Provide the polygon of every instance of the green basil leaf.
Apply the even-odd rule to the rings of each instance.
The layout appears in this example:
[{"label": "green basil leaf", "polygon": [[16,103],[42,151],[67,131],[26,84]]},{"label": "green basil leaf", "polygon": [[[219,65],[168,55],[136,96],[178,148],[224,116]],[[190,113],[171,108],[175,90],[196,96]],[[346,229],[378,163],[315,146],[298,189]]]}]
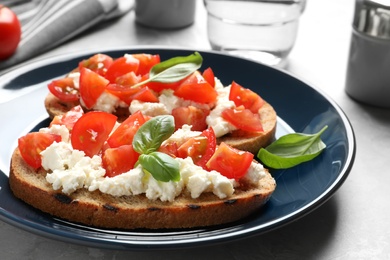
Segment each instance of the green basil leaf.
[{"label": "green basil leaf", "polygon": [[320,154],[326,147],[320,138],[321,134],[327,129],[327,125],[318,132],[319,133],[309,135],[311,134],[294,133],[283,136],[264,149],[265,148],[261,148],[256,156],[267,166],[276,169],[284,169],[292,167],[304,162],[310,161]]},{"label": "green basil leaf", "polygon": [[[152,67],[150,71],[149,77],[151,78],[155,78],[160,74],[165,77],[164,74],[175,74],[172,72],[180,72],[180,74],[185,74],[189,75],[190,74],[201,67],[203,59],[201,55],[197,52],[194,53],[188,56],[182,57],[175,57],[157,64]],[[186,65],[184,66],[179,66],[181,65]]]},{"label": "green basil leaf", "polygon": [[142,154],[148,154],[157,150],[161,146],[162,142],[172,135],[175,129],[174,121],[173,116],[169,115],[158,116],[154,117],[146,122],[139,128],[134,137],[132,144],[135,151]]},{"label": "green basil leaf", "polygon": [[164,153],[160,152],[153,152],[149,154],[140,154],[139,161],[143,168],[145,170],[151,174],[156,180],[164,182],[173,181],[180,181],[180,176],[179,163],[175,159],[168,155]]},{"label": "green basil leaf", "polygon": [[197,52],[190,55],[182,57],[183,56],[175,57],[157,64],[152,67],[149,74],[149,78],[146,80],[132,86],[132,88],[135,88],[150,82],[173,83],[185,78],[200,68],[202,64],[203,60],[202,56]]}]

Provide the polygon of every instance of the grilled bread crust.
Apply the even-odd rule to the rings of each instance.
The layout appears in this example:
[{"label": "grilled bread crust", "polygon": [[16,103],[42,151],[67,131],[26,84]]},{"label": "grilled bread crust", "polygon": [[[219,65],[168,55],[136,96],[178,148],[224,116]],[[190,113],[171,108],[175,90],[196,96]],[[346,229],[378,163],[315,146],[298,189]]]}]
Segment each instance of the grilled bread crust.
[{"label": "grilled bread crust", "polygon": [[15,196],[36,208],[51,215],[70,221],[96,227],[114,229],[137,229],[141,228],[152,229],[169,229],[202,227],[223,224],[239,220],[257,212],[269,199],[276,187],[275,181],[269,173],[260,181],[256,187],[239,187],[232,196],[226,199],[220,199],[211,193],[204,193],[198,199],[193,199],[185,193],[176,198],[174,202],[151,201],[143,195],[115,197],[98,191],[90,192],[85,189],[80,189],[69,195],[64,194],[59,191],[53,190],[52,186],[45,180],[46,172],[42,168],[35,170],[26,163],[21,156],[17,147],[12,155],[9,180],[10,186]]}]

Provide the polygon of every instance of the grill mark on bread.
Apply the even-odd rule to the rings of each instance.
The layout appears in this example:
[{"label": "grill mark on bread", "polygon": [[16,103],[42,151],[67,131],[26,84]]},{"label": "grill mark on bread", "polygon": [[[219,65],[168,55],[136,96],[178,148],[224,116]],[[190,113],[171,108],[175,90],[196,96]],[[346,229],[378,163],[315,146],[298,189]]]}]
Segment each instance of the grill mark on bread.
[{"label": "grill mark on bread", "polygon": [[201,207],[201,206],[193,204],[188,204],[187,207],[194,210],[202,208]]},{"label": "grill mark on bread", "polygon": [[224,204],[229,205],[231,205],[237,202],[237,199],[229,199],[231,200],[226,200],[225,199]]},{"label": "grill mark on bread", "polygon": [[147,209],[150,211],[157,211],[161,210],[161,208],[155,207],[148,207]]},{"label": "grill mark on bread", "polygon": [[116,207],[109,204],[105,204],[104,203],[103,208],[113,212],[118,212],[119,210],[120,209]]},{"label": "grill mark on bread", "polygon": [[73,199],[66,195],[61,193],[57,193],[55,194],[54,195],[55,199],[56,199],[60,202],[64,204],[71,204],[73,201]]}]

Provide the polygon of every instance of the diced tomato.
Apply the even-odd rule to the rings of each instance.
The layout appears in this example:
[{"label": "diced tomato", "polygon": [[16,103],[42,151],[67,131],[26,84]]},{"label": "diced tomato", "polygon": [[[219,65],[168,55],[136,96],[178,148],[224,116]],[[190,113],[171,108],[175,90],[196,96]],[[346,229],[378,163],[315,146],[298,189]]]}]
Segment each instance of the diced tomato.
[{"label": "diced tomato", "polygon": [[18,145],[21,155],[25,162],[35,169],[41,168],[41,157],[40,153],[48,147],[54,142],[61,142],[61,136],[47,133],[37,132],[32,132],[18,139]]},{"label": "diced tomato", "polygon": [[245,175],[253,160],[254,156],[251,152],[241,151],[231,147],[223,142],[218,146],[215,152],[206,165],[208,169],[217,171],[227,178],[234,179],[238,180]]},{"label": "diced tomato", "polygon": [[131,101],[134,99],[131,97],[139,91],[139,88],[132,88],[130,87],[117,84],[108,84],[106,88],[107,91],[112,94],[116,96],[122,101],[126,103],[128,105],[130,105]]},{"label": "diced tomato", "polygon": [[82,67],[80,69],[80,84],[79,89],[81,98],[84,102],[85,106],[89,109],[92,108],[95,104],[97,100],[104,91],[109,82],[108,80],[96,73],[86,68]]},{"label": "diced tomato", "polygon": [[105,176],[109,177],[113,177],[120,174],[124,173],[134,168],[134,166],[137,161],[140,155],[134,150],[132,145],[124,145],[116,148],[109,148],[104,151],[102,158],[103,167],[106,171]]},{"label": "diced tomato", "polygon": [[87,59],[80,62],[79,64],[79,68],[84,67],[89,69],[93,71],[102,76],[106,76],[105,75],[109,67],[111,66],[113,62],[113,58],[107,55],[103,54],[95,54],[95,55]]},{"label": "diced tomato", "polygon": [[73,129],[71,137],[71,143],[73,148],[82,151],[84,151],[86,155],[91,157],[98,154],[102,148],[104,143],[107,139],[113,128],[116,122],[117,118],[116,116],[109,113],[98,111],[94,111],[85,114],[75,123]]},{"label": "diced tomato", "polygon": [[160,63],[160,57],[158,54],[156,55],[142,53],[140,54],[132,54],[132,56],[140,61],[139,66],[137,71],[137,75],[144,75],[149,72],[152,67],[157,64]]},{"label": "diced tomato", "polygon": [[229,95],[229,100],[233,100],[237,107],[242,105],[247,109],[251,110],[254,113],[258,113],[259,109],[263,106],[264,102],[264,100],[256,93],[249,89],[243,87],[237,83],[233,81],[231,85],[231,87]]},{"label": "diced tomato", "polygon": [[114,61],[108,69],[105,76],[110,82],[111,83],[116,83],[116,79],[120,76],[121,76],[130,72],[132,72],[136,73],[138,69],[139,65],[139,60],[133,58],[129,57],[121,57],[115,60]]},{"label": "diced tomato", "polygon": [[215,76],[213,71],[210,67],[203,71],[202,75],[207,82],[213,87],[215,87]]},{"label": "diced tomato", "polygon": [[144,117],[140,111],[137,111],[137,112],[131,115],[124,121],[121,124],[110,136],[107,141],[107,142],[111,148],[115,148],[124,145],[132,144],[133,138],[136,132],[142,124],[143,125],[146,121]]},{"label": "diced tomato", "polygon": [[136,83],[140,82],[141,78],[141,77],[137,76],[134,72],[130,72],[118,77],[117,76],[116,83],[114,84],[108,84],[106,88],[107,91],[116,96],[126,103],[126,104],[130,105],[130,104],[132,100],[132,96],[139,91],[139,88],[132,88],[131,86],[135,85]]},{"label": "diced tomato", "polygon": [[114,83],[119,84],[125,86],[132,86],[140,82],[142,78],[141,77],[136,75],[132,70],[131,72],[127,73],[116,78],[116,82]]},{"label": "diced tomato", "polygon": [[193,160],[195,164],[202,157],[206,150],[208,141],[206,137],[204,136],[196,136],[198,137],[193,137],[189,139],[181,145],[178,149],[178,157],[182,158],[191,157]]},{"label": "diced tomato", "polygon": [[184,99],[189,100],[200,103],[214,103],[217,97],[217,93],[213,86],[210,85],[202,76],[198,70],[184,80],[180,86],[175,90],[175,95]]},{"label": "diced tomato", "polygon": [[53,80],[49,85],[48,83],[48,88],[51,93],[62,101],[67,102],[75,101],[79,99],[79,90],[75,88],[74,82],[72,78],[70,78],[66,77],[66,78],[59,79],[57,80]]},{"label": "diced tomato", "polygon": [[216,137],[214,132],[212,128],[207,128],[209,129],[204,130],[200,136],[194,137],[189,139],[178,147],[177,152],[177,157],[184,158],[191,157],[194,163],[195,164],[202,167],[202,168],[207,169],[206,164],[215,152],[216,146]]},{"label": "diced tomato", "polygon": [[132,100],[138,100],[144,102],[159,102],[159,100],[157,96],[154,92],[154,91],[149,88],[147,86],[140,88],[139,88],[138,92],[131,96]]},{"label": "diced tomato", "polygon": [[189,107],[182,107],[174,108],[172,111],[172,116],[174,117],[175,121],[175,128],[177,129],[181,128],[184,124],[191,125],[193,125],[192,126],[191,130],[196,131],[202,131],[207,128],[206,118],[209,114],[211,110],[205,109],[203,109],[192,106],[187,106]]},{"label": "diced tomato", "polygon": [[258,113],[254,114],[251,110],[247,109],[246,109],[242,106],[239,107],[230,109],[228,109],[224,110],[221,115],[223,119],[224,119],[236,127],[242,130],[250,132],[262,132],[263,130],[262,124],[261,121],[260,116]]},{"label": "diced tomato", "polygon": [[215,152],[217,144],[216,139],[215,133],[213,129],[211,128],[207,128],[209,129],[204,130],[201,135],[206,137],[208,141],[207,143],[207,147],[204,153],[203,154],[202,158],[199,159],[196,164],[204,168],[204,169],[208,169],[207,168],[206,164],[213,155]]},{"label": "diced tomato", "polygon": [[84,112],[81,106],[79,105],[74,107],[66,113],[64,115],[56,116],[54,118],[50,124],[50,126],[55,125],[53,124],[61,125],[65,125],[70,132],[72,130],[74,125],[77,121],[84,113]]},{"label": "diced tomato", "polygon": [[166,142],[168,143],[163,143],[158,150],[159,151],[167,154],[171,156],[172,157],[178,157],[178,144],[175,142]]}]

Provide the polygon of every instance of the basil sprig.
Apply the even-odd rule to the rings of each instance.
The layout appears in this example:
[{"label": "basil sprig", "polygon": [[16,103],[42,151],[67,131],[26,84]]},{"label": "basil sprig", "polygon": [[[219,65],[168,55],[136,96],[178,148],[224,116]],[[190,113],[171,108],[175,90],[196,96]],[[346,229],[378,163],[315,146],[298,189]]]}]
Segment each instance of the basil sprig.
[{"label": "basil sprig", "polygon": [[132,86],[132,88],[136,88],[149,82],[171,83],[176,82],[188,76],[200,68],[202,64],[203,60],[202,56],[197,52],[196,52],[188,56],[181,56],[175,57],[157,64],[152,67],[149,73],[149,78],[143,81]]},{"label": "basil sprig", "polygon": [[141,154],[138,160],[137,164],[141,164],[144,170],[152,175],[156,180],[164,182],[173,181],[180,181],[179,163],[170,156],[164,153],[158,152],[158,150],[164,140],[171,136],[175,129],[173,116],[169,115],[163,115],[161,116],[157,116],[144,123],[138,130],[135,135],[132,143],[134,150]]},{"label": "basil sprig", "polygon": [[314,134],[310,134],[294,133],[285,135],[281,137],[277,140],[265,148],[261,148],[258,153],[257,156],[263,163],[269,167],[276,169],[284,169],[292,167],[304,162],[306,162],[313,159],[321,153],[326,147],[325,142],[324,144],[320,138],[321,134],[328,128],[325,125],[318,133]]}]

